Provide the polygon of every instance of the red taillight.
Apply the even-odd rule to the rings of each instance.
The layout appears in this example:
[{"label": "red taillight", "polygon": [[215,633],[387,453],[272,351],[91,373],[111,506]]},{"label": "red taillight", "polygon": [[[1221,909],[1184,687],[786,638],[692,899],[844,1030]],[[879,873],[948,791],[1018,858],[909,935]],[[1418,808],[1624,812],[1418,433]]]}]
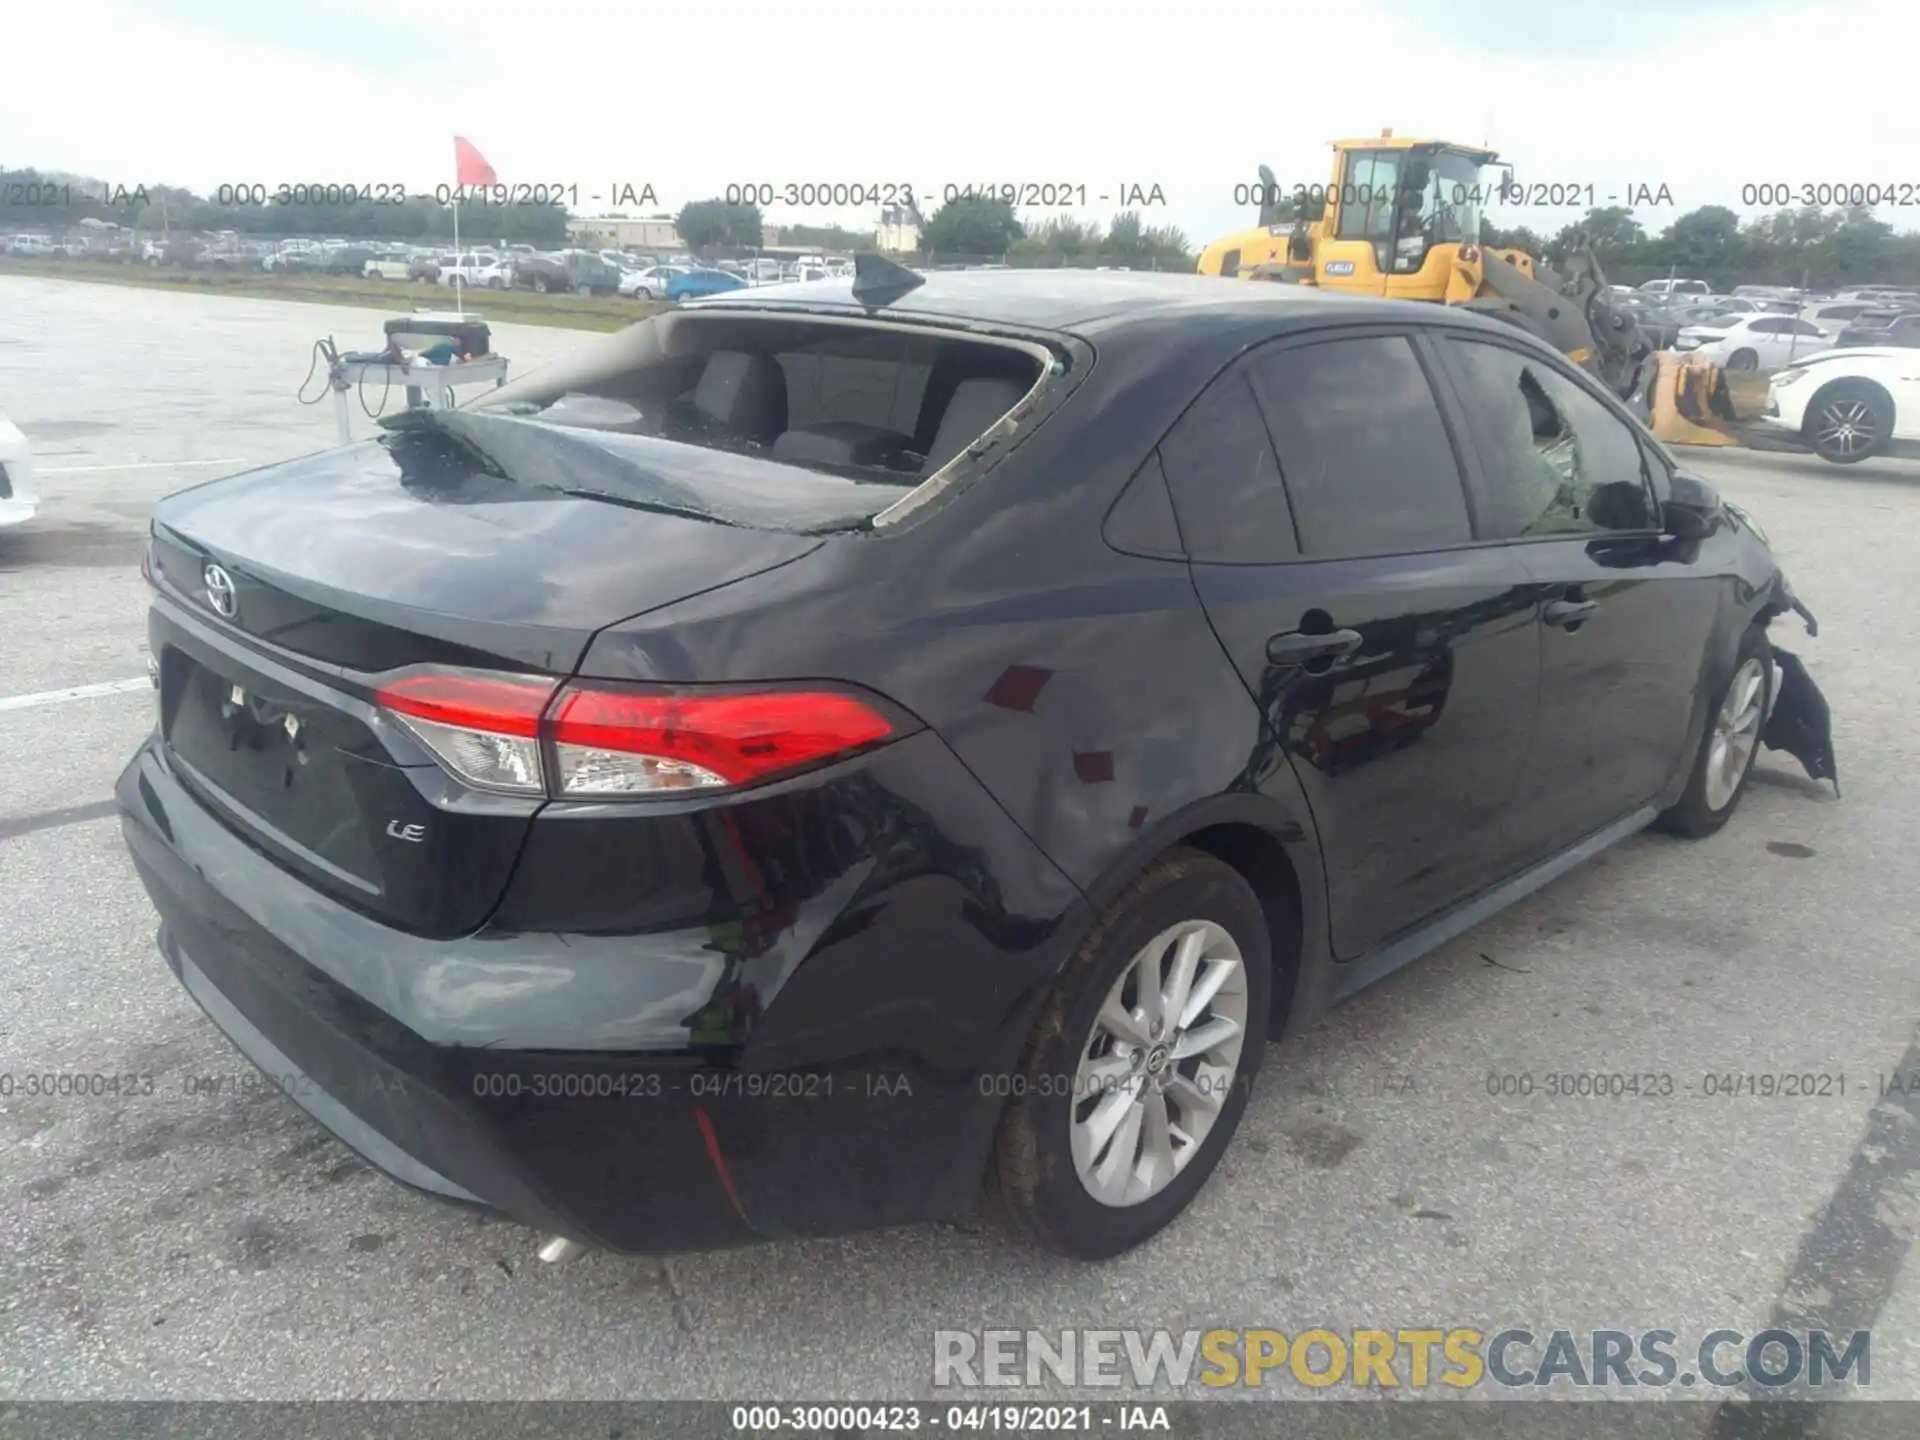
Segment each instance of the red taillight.
[{"label": "red taillight", "polygon": [[439,724],[527,738],[537,737],[539,721],[556,687],[554,680],[441,672],[428,672],[403,677],[376,693],[377,702],[393,712]]},{"label": "red taillight", "polygon": [[559,697],[549,722],[549,734],[559,749],[648,758],[666,763],[683,782],[646,788],[686,788],[687,783],[712,785],[691,772],[701,772],[726,785],[743,784],[873,743],[890,735],[892,727],[884,717],[852,697],[834,692],[778,692],[697,697],[614,692],[568,687]]},{"label": "red taillight", "polygon": [[850,695],[822,690],[694,695],[562,686],[549,679],[437,670],[404,675],[376,692],[376,701],[391,712],[455,774],[481,788],[576,798],[629,796],[743,785],[858,749],[890,737],[895,729],[883,715]]},{"label": "red taillight", "polygon": [[538,736],[541,716],[556,686],[552,679],[429,670],[400,677],[375,693],[377,702],[396,715],[448,770],[474,786],[524,795],[543,795],[546,789]]}]

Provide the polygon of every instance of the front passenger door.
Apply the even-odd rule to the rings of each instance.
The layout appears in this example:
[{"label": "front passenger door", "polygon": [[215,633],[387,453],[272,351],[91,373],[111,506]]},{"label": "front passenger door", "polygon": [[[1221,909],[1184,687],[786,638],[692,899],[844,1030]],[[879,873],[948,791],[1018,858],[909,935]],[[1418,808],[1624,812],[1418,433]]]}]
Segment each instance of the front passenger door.
[{"label": "front passenger door", "polygon": [[1502,342],[1454,336],[1443,345],[1478,460],[1474,477],[1482,533],[1509,541],[1531,575],[1541,615],[1541,691],[1537,722],[1523,765],[1508,828],[1518,864],[1538,859],[1623,816],[1658,795],[1688,751],[1692,706],[1721,592],[1698,550],[1661,533],[1651,446],[1634,425],[1567,368]]}]

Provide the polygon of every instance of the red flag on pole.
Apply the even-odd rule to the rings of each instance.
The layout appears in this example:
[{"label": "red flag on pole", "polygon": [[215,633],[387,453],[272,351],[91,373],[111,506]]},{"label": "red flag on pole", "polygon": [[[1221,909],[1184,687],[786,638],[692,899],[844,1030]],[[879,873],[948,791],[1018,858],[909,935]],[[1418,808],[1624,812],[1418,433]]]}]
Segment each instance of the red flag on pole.
[{"label": "red flag on pole", "polygon": [[497,183],[497,174],[475,146],[464,137],[456,136],[454,140],[457,183],[462,186],[489,186]]}]

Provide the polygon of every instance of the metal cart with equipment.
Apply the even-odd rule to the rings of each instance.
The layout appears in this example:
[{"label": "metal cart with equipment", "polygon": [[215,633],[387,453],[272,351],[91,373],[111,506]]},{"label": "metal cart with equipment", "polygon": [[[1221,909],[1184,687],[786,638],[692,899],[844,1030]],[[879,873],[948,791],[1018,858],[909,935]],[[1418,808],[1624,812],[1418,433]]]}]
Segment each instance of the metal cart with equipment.
[{"label": "metal cart with equipment", "polygon": [[327,389],[332,392],[340,445],[352,443],[348,394],[358,393],[362,410],[371,418],[381,415],[394,388],[404,389],[407,408],[451,408],[456,402],[454,391],[460,386],[489,383],[496,387],[505,384],[509,361],[491,351],[489,329],[477,313],[427,312],[388,320],[385,324],[386,348],[378,352],[340,352],[332,336],[315,343],[313,364],[298,396],[304,404],[318,403],[318,393],[309,400],[306,391],[322,361],[326,363]]}]

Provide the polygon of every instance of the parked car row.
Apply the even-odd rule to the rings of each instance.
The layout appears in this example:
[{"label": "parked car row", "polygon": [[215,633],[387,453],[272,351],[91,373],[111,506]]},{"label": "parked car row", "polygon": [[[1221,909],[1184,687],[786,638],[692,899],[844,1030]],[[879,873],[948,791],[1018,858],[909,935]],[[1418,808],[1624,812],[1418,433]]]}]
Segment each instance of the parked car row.
[{"label": "parked car row", "polygon": [[39,257],[67,256],[148,264],[157,267],[260,271],[279,275],[322,274],[486,290],[527,289],[537,292],[674,301],[750,286],[851,276],[851,260],[814,254],[786,260],[769,257],[721,260],[711,265],[638,251],[573,247],[541,252],[525,242],[456,250],[451,247],[302,237],[268,241],[227,232],[139,238],[121,229],[65,237],[37,234],[0,235],[0,252]]},{"label": "parked car row", "polygon": [[1727,296],[1671,287],[1663,280],[1633,291],[1617,285],[1611,302],[1634,316],[1643,333],[1654,347],[1700,354],[1732,370],[1771,371],[1828,349],[1862,346],[1920,346],[1920,294],[1876,287],[1822,295],[1785,287],[1741,286]]}]

